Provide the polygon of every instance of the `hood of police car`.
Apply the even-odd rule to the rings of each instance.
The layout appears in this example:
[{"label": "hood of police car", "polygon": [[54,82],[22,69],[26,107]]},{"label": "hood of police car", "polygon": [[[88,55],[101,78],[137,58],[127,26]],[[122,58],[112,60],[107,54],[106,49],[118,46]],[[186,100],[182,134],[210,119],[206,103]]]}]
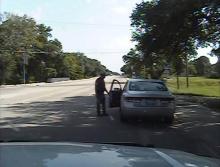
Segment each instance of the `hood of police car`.
[{"label": "hood of police car", "polygon": [[168,167],[201,167],[210,167],[215,167],[220,166],[220,160],[199,156],[181,151],[165,149],[161,149],[141,147],[126,146],[106,144],[63,143],[51,142],[47,143],[31,142],[19,142],[17,143],[0,143],[0,166],[7,167],[15,167],[13,166],[22,167],[36,167],[59,167],[61,166],[65,167],[69,166],[80,167],[97,167],[101,166],[110,167],[144,167],[148,166],[155,167],[163,166]]}]

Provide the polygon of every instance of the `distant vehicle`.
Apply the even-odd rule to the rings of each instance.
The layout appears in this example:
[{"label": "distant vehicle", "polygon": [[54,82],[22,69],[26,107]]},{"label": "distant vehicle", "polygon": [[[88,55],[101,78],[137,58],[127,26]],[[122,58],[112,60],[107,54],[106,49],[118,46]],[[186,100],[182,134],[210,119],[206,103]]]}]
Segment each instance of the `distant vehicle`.
[{"label": "distant vehicle", "polygon": [[104,167],[122,167],[126,166],[139,167],[147,166],[162,167],[164,166],[169,167],[220,167],[220,161],[216,159],[209,158],[175,150],[164,149],[150,148],[139,146],[140,147],[118,145],[117,144],[98,144],[70,143],[50,142],[46,143],[36,142],[38,143],[33,142],[15,143],[12,142],[8,143],[0,143],[0,167],[62,167]]},{"label": "distant vehicle", "polygon": [[[176,106],[175,103],[175,99],[171,92],[168,90],[164,82],[160,80],[140,79],[130,79],[125,85],[123,90],[122,93],[120,89],[112,90],[110,92],[110,106],[116,107],[120,107],[120,115],[121,121],[125,121],[130,118],[133,117],[138,117],[142,118],[147,116],[158,117],[162,117],[164,118],[166,122],[171,123],[173,120]],[[120,103],[117,102],[118,96],[120,96]],[[113,93],[114,97],[111,97]]]}]

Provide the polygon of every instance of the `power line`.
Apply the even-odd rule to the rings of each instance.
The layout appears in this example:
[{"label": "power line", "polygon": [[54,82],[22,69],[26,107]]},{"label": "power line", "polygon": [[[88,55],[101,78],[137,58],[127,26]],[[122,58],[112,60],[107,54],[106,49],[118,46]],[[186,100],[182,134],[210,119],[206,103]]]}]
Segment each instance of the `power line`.
[{"label": "power line", "polygon": [[[38,51],[33,51],[27,50],[28,51],[23,50],[19,51],[6,50],[2,50],[1,48],[0,52],[5,52],[20,53],[30,53],[34,54],[38,53],[47,54],[55,53],[56,55],[56,52],[52,52]],[[95,52],[80,52],[78,53],[91,54],[124,54],[128,52],[124,51],[119,51],[121,52],[117,51],[99,51]],[[72,53],[76,53],[78,52],[74,52]],[[69,53],[68,51],[67,53]]]},{"label": "power line", "polygon": [[94,23],[78,22],[61,21],[53,20],[36,20],[39,22],[46,22],[50,23],[48,22],[55,23],[70,24],[84,26],[82,25],[87,26],[97,26],[112,27],[117,27],[126,28],[131,26],[128,24],[111,24],[99,23],[101,24]]},{"label": "power line", "polygon": [[25,50],[17,51],[7,50],[3,50],[1,49],[0,51],[2,52],[6,52],[19,53],[43,53],[48,54],[53,52],[38,51],[23,51]]},{"label": "power line", "polygon": [[89,54],[115,54],[128,53],[126,52],[112,52],[108,51],[110,52],[84,52],[82,53]]}]

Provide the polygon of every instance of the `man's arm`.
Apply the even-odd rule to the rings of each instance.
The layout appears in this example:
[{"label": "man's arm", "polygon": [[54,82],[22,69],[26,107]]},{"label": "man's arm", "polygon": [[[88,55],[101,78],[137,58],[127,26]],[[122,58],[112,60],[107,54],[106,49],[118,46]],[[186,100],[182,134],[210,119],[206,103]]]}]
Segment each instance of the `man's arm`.
[{"label": "man's arm", "polygon": [[106,88],[105,86],[105,91],[109,96],[109,93],[107,89]]},{"label": "man's arm", "polygon": [[98,79],[96,79],[95,84],[95,92],[97,95],[98,87]]},{"label": "man's arm", "polygon": [[107,89],[106,90],[105,82],[103,80],[104,84],[104,90],[109,96],[109,93]]}]

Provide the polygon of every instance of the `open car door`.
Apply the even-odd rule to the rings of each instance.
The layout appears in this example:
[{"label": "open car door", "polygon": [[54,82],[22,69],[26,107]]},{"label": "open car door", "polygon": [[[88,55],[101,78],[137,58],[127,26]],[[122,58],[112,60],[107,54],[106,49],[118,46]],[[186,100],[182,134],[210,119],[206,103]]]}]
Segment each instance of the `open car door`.
[{"label": "open car door", "polygon": [[111,84],[110,90],[109,93],[109,98],[110,96],[109,103],[109,107],[111,108],[116,107],[120,107],[120,102],[122,91],[121,83],[117,80],[114,79]]}]

